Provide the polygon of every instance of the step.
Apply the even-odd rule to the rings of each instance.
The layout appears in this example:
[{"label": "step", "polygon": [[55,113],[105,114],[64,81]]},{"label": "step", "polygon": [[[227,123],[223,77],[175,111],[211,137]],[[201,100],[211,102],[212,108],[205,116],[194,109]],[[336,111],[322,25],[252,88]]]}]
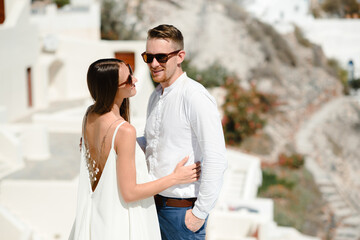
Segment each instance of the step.
[{"label": "step", "polygon": [[334,214],[336,218],[342,218],[351,216],[353,214],[353,210],[349,208],[343,208],[341,209],[333,209]]},{"label": "step", "polygon": [[340,195],[336,194],[334,194],[330,195],[324,196],[325,200],[328,202],[343,201],[343,199]]},{"label": "step", "polygon": [[347,203],[341,200],[339,201],[329,201],[328,199],[329,204],[332,209],[343,209],[347,207],[348,207]]},{"label": "step", "polygon": [[332,194],[330,195],[337,193],[336,188],[332,186],[320,186],[319,189],[322,194],[326,194],[328,195]]},{"label": "step", "polygon": [[335,235],[335,239],[336,239],[340,237],[352,239],[356,240],[360,237],[360,233],[358,229],[347,227],[340,227],[336,229]]},{"label": "step", "polygon": [[357,227],[359,230],[359,234],[360,232],[360,216],[356,215],[357,216],[352,216],[345,218],[342,222],[343,225]]}]

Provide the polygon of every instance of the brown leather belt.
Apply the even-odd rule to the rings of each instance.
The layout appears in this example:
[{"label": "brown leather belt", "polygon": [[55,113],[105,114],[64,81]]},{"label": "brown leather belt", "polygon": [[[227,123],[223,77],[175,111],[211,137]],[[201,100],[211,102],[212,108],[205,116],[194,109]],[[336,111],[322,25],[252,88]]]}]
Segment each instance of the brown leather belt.
[{"label": "brown leather belt", "polygon": [[161,206],[180,207],[190,207],[194,206],[194,202],[198,199],[196,198],[194,198],[180,199],[164,197],[160,195],[156,195],[154,197],[155,203],[157,206]]}]

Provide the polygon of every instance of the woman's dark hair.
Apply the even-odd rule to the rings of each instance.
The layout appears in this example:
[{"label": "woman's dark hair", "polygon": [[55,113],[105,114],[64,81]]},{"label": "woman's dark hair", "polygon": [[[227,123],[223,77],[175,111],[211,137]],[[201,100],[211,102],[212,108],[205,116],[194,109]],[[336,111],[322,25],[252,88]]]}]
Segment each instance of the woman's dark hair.
[{"label": "woman's dark hair", "polygon": [[[113,106],[114,101],[118,87],[119,81],[119,71],[121,64],[125,62],[118,59],[112,58],[107,59],[101,59],[96,61],[90,65],[87,74],[87,83],[90,94],[94,101],[95,101],[90,111],[101,115],[110,111]],[[129,109],[129,99],[125,98],[120,107],[120,114],[126,121],[130,122]]]}]

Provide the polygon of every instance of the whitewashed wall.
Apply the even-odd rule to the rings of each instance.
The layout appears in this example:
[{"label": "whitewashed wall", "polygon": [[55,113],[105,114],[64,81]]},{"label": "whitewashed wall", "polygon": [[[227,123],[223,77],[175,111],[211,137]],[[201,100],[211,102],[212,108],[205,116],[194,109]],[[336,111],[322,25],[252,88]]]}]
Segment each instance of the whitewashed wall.
[{"label": "whitewashed wall", "polygon": [[100,4],[95,2],[92,4],[88,4],[72,6],[68,5],[58,10],[55,4],[47,5],[44,9],[36,11],[32,14],[31,21],[39,27],[41,33],[41,37],[44,38],[49,35],[65,35],[74,37],[79,38],[87,39],[91,39],[95,40],[100,39]]},{"label": "whitewashed wall", "polygon": [[0,95],[0,106],[4,106],[7,110],[7,120],[12,121],[24,116],[30,111],[28,104],[27,75],[26,70],[29,67],[33,68],[35,62],[38,56],[38,47],[37,28],[33,25],[29,23],[29,16],[30,12],[28,0],[5,0],[5,10],[6,18],[4,23],[0,25]]}]

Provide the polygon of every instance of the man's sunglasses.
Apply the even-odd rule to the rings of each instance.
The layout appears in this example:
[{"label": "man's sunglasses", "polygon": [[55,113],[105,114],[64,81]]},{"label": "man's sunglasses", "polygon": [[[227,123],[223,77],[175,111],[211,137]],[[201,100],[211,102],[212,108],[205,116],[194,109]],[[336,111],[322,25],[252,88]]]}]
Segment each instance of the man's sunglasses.
[{"label": "man's sunglasses", "polygon": [[165,63],[173,56],[174,56],[182,50],[178,50],[167,54],[159,53],[161,54],[149,54],[145,52],[141,54],[142,57],[145,63],[152,63],[154,58],[160,63]]},{"label": "man's sunglasses", "polygon": [[129,70],[129,75],[126,81],[120,84],[119,83],[119,87],[126,84],[131,85],[133,84],[132,77],[133,79],[133,72],[131,67],[130,64],[126,64]]}]

